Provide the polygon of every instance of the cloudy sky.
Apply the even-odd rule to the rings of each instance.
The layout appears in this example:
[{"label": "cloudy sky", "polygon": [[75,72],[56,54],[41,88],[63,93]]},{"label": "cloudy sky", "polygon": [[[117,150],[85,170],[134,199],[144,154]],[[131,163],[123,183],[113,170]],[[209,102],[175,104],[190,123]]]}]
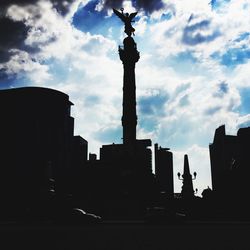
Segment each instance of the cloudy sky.
[{"label": "cloudy sky", "polygon": [[[27,86],[40,86],[58,89],[68,94],[73,104],[72,115],[75,119],[75,132],[88,140],[90,152],[99,154],[99,149],[102,144],[121,143],[122,132],[121,125],[123,68],[118,56],[117,48],[125,36],[121,21],[112,14],[111,8],[124,8],[126,12],[138,11],[135,24],[135,38],[141,57],[136,66],[138,129],[138,138],[151,138],[154,143],[158,142],[162,147],[170,147],[174,155],[174,173],[182,171],[184,154],[188,153],[191,171],[198,173],[194,186],[200,192],[209,185],[211,188],[210,166],[208,146],[213,140],[214,130],[224,123],[228,134],[236,134],[238,128],[250,125],[250,82],[249,78],[250,66],[250,0],[152,0],[134,0],[130,1],[112,0],[1,0],[0,5],[0,89]],[[181,183],[175,177],[175,192],[180,191]]]}]

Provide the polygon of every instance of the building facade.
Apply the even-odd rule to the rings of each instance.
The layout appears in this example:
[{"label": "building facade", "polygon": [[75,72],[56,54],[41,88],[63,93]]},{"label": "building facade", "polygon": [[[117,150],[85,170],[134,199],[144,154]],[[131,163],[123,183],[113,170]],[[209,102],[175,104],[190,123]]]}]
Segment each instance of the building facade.
[{"label": "building facade", "polygon": [[161,192],[165,193],[168,197],[173,197],[174,193],[173,171],[173,156],[172,152],[169,151],[169,148],[163,148],[158,146],[158,144],[155,144],[155,149],[154,147],[155,153],[155,172],[156,180],[159,186]]},{"label": "building facade", "polygon": [[0,113],[1,117],[0,130],[0,190],[3,203],[7,208],[11,206],[22,209],[29,209],[33,207],[39,206],[41,202],[46,201],[50,195],[51,187],[52,182],[57,195],[65,195],[67,192],[67,175],[70,170],[71,152],[71,145],[73,134],[74,119],[70,116],[70,109],[72,104],[66,94],[52,89],[34,87],[0,90]]},{"label": "building facade", "polygon": [[209,145],[210,153],[212,184],[212,188],[218,204],[223,207],[224,211],[228,211],[231,215],[240,217],[249,218],[249,211],[250,207],[249,202],[249,195],[250,189],[249,185],[250,163],[250,155],[249,151],[250,145],[250,127],[242,128],[239,129],[236,136],[226,135],[225,131],[225,127],[224,125],[216,129],[213,143]]},{"label": "building facade", "polygon": [[213,142],[209,146],[210,157],[212,181],[212,189],[217,192],[224,193],[228,187],[230,180],[231,172],[233,163],[236,158],[237,152],[237,137],[232,135],[226,135],[225,128],[225,124],[216,129]]}]

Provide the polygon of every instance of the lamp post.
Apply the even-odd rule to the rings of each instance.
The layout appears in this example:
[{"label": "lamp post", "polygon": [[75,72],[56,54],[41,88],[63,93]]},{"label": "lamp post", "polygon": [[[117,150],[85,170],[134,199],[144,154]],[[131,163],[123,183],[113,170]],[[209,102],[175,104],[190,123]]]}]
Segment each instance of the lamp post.
[{"label": "lamp post", "polygon": [[[184,173],[182,176],[179,171],[177,174],[179,180],[184,180]],[[197,174],[195,171],[193,174],[194,177],[193,178],[191,174],[192,181],[193,180],[195,180],[197,175]]]}]

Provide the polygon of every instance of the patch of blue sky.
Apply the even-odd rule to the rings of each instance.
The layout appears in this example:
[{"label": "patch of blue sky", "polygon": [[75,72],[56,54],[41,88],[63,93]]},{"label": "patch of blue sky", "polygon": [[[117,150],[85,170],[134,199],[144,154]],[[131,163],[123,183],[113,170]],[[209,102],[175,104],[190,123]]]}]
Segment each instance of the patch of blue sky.
[{"label": "patch of blue sky", "polygon": [[174,15],[170,12],[166,13],[164,13],[162,14],[160,19],[161,21],[170,20],[173,16]]},{"label": "patch of blue sky", "polygon": [[171,20],[174,15],[172,12],[166,12],[168,13],[163,13],[160,17],[160,19],[150,18],[148,19],[148,23],[151,24],[155,24],[160,22],[158,21],[166,21]]},{"label": "patch of blue sky", "polygon": [[25,76],[27,75],[19,73],[18,75],[14,74],[10,74],[8,75],[2,70],[0,70],[0,89],[18,88],[19,87],[29,86],[33,85],[30,79]]},{"label": "patch of blue sky", "polygon": [[183,119],[183,121],[179,121],[179,119],[176,123],[174,127],[172,124],[171,128],[167,128],[166,130],[161,130],[158,136],[158,140],[159,144],[164,145],[171,148],[175,150],[187,150],[187,149],[195,144],[201,147],[203,147],[207,148],[208,146],[209,141],[213,136],[214,131],[205,131],[199,133],[197,130],[197,123],[190,121],[187,116],[186,118],[188,119]]},{"label": "patch of blue sky", "polygon": [[239,108],[238,107],[238,112],[243,115],[249,114],[250,112],[250,87],[247,87],[239,89],[239,91],[241,98],[241,104]]},{"label": "patch of blue sky", "polygon": [[164,104],[168,101],[169,97],[167,93],[159,93],[159,94],[147,96],[140,97],[138,101],[139,112],[143,115],[147,116],[156,115],[160,115],[164,114]]},{"label": "patch of blue sky", "polygon": [[215,11],[220,9],[221,8],[226,4],[230,2],[232,0],[211,0],[210,4],[213,11],[214,9]]},{"label": "patch of blue sky", "polygon": [[238,36],[239,37],[235,39],[234,42],[240,42],[250,37],[250,32],[245,32],[243,33],[242,33]]},{"label": "patch of blue sky", "polygon": [[250,48],[247,48],[246,46],[242,46],[238,48],[232,48],[228,50],[223,54],[216,52],[211,55],[211,58],[218,61],[223,65],[229,68],[233,68],[240,64],[243,64],[247,62],[250,58]]},{"label": "patch of blue sky", "polygon": [[227,94],[229,90],[229,88],[228,83],[227,83],[224,81],[223,81],[219,83],[216,91],[213,95],[215,97],[221,98]]},{"label": "patch of blue sky", "polygon": [[181,93],[187,90],[191,87],[191,83],[187,82],[189,83],[184,83],[180,85],[177,86],[175,90],[174,96],[176,96]]},{"label": "patch of blue sky", "polygon": [[94,137],[94,138],[98,140],[102,143],[121,143],[122,141],[122,126],[117,126],[119,127],[113,127],[107,128],[103,130],[96,131]]},{"label": "patch of blue sky", "polygon": [[[239,64],[243,64],[247,62],[247,61],[250,57],[250,47],[246,45],[243,44],[243,45],[228,49],[224,54],[219,53],[221,52],[216,52],[211,55],[211,58],[220,62],[221,64],[230,68],[233,68]],[[250,36],[250,32],[246,32],[242,33],[233,41],[236,45],[241,42],[248,39]]]},{"label": "patch of blue sky", "polygon": [[192,63],[196,63],[197,61],[197,60],[194,56],[192,51],[187,51],[179,53],[173,57],[178,61],[187,61]]},{"label": "patch of blue sky", "polygon": [[219,91],[223,93],[224,94],[228,93],[229,89],[228,84],[225,82],[221,82],[218,87],[219,87]]},{"label": "patch of blue sky", "polygon": [[86,73],[83,68],[78,68],[72,67],[72,61],[68,59],[62,60],[51,59],[46,63],[49,67],[48,73],[52,76],[50,79],[46,80],[47,82],[52,84],[59,83],[65,83],[69,82],[78,83],[84,84],[86,82],[81,79],[85,79]]},{"label": "patch of blue sky", "polygon": [[53,75],[53,78],[56,79],[57,82],[66,82],[70,75],[74,75],[71,72],[70,67],[70,63],[72,62],[66,60],[60,61],[52,59],[50,59],[47,63],[48,66],[49,64],[49,74]]},{"label": "patch of blue sky", "polygon": [[32,85],[30,81],[30,80],[25,77],[18,77],[18,78],[14,75],[8,76],[4,73],[0,71],[0,89],[7,89],[15,87],[15,88],[20,87]]},{"label": "patch of blue sky", "polygon": [[138,121],[138,126],[142,128],[147,132],[151,132],[155,131],[156,127],[158,123],[156,119],[154,118],[156,117],[147,117],[140,115]]},{"label": "patch of blue sky", "polygon": [[226,66],[229,67],[233,67],[238,65],[239,64],[243,64],[247,62],[250,57],[250,49],[244,48],[232,48],[234,49],[229,49],[226,53],[222,55],[221,60],[221,64]]},{"label": "patch of blue sky", "polygon": [[183,96],[179,101],[179,106],[182,107],[188,106],[190,104],[189,95],[187,94]]},{"label": "patch of blue sky", "polygon": [[[75,27],[80,30],[84,32],[89,32],[92,34],[101,34],[105,36],[116,34],[119,35],[120,33],[121,23],[122,21],[117,18],[117,17],[113,15],[110,17],[108,17],[106,11],[96,11],[95,8],[99,1],[90,1],[87,5],[83,6],[81,6],[75,14],[72,21],[74,26]],[[110,30],[111,26],[113,31],[117,30],[111,34],[110,34]]]},{"label": "patch of blue sky", "polygon": [[[151,45],[149,36],[150,36],[149,32],[146,31],[142,36],[137,35],[137,31],[135,29],[135,35],[134,39],[137,45],[137,48],[140,53],[141,51],[140,55],[141,60],[146,54],[147,53],[151,54],[152,49],[153,51],[154,45],[155,44],[152,44]],[[152,64],[156,63],[158,62],[156,62],[158,58],[152,58],[151,61]],[[122,44],[122,41],[120,41],[120,44]],[[125,38],[125,34],[124,32],[124,36]],[[137,62],[140,63],[140,62],[141,61]],[[147,27],[146,28],[147,30]]]},{"label": "patch of blue sky", "polygon": [[177,72],[184,75],[188,75],[197,72],[197,68],[196,66],[198,62],[198,59],[194,57],[192,51],[186,51],[177,54],[173,56],[169,56],[166,61],[166,64],[171,67]]},{"label": "patch of blue sky", "polygon": [[248,9],[250,6],[250,4],[248,3],[244,3],[243,5],[243,9]]},{"label": "patch of blue sky", "polygon": [[237,126],[237,129],[250,127],[250,121],[246,121],[242,123]]},{"label": "patch of blue sky", "polygon": [[90,95],[85,98],[85,102],[84,103],[86,107],[93,107],[95,105],[100,103],[100,101],[101,101],[99,96],[95,95]]}]

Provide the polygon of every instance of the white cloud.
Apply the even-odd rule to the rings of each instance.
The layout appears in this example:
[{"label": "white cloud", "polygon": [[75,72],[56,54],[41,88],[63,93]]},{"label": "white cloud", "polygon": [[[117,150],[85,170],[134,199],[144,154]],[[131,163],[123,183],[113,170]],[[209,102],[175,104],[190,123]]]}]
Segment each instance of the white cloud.
[{"label": "white cloud", "polygon": [[66,16],[66,19],[70,21],[72,20],[72,18],[77,11],[80,6],[81,6],[81,7],[86,5],[89,1],[90,0],[74,0],[71,4],[69,8],[68,12]]},{"label": "white cloud", "polygon": [[144,16],[142,16],[139,20],[134,26],[134,27],[136,31],[136,35],[139,36],[144,36],[142,35],[146,32],[147,26],[147,21],[148,17]]},{"label": "white cloud", "polygon": [[7,63],[0,64],[0,69],[2,69],[7,73],[5,74],[14,75],[19,78],[26,76],[35,84],[40,84],[44,82],[45,82],[51,78],[51,76],[48,71],[49,67],[45,65],[41,65],[40,63],[36,61],[26,52],[15,49],[9,51],[13,54],[12,55]]},{"label": "white cloud", "polygon": [[250,87],[250,81],[249,77],[250,67],[250,59],[247,63],[243,64],[239,64],[235,69],[228,73],[228,80],[231,81],[234,86],[239,87]]},{"label": "white cloud", "polygon": [[[226,4],[222,12],[217,12],[213,11],[209,3],[211,1],[192,1],[192,3],[188,3],[184,1],[168,1],[168,3],[173,5],[176,11],[176,15],[169,20],[160,21],[150,26],[151,38],[151,42],[156,46],[158,54],[166,58],[171,55],[175,55],[182,52],[191,51],[201,64],[207,63],[207,61],[211,61],[210,57],[213,53],[218,52],[223,53],[229,49],[240,45],[234,41],[239,35],[249,30],[250,21],[249,10],[245,7],[248,1],[244,0],[237,1],[233,0]],[[185,28],[191,25],[194,29],[190,34],[193,38],[198,34],[202,37],[210,37],[217,32],[218,35],[215,39],[204,42],[201,41],[194,45],[186,44],[182,41]],[[195,28],[196,25],[203,21],[209,21],[209,24],[198,27]],[[249,48],[249,43],[244,40],[244,44]]]},{"label": "white cloud", "polygon": [[122,6],[126,12],[131,13],[136,12],[136,10],[132,5],[131,1],[127,0],[126,0],[124,1],[123,2],[123,6]]},{"label": "white cloud", "polygon": [[[110,125],[120,123],[120,119],[122,80],[122,66],[119,61],[114,61],[112,58],[114,54],[118,54],[115,42],[100,35],[92,35],[79,31],[72,26],[70,16],[63,17],[56,12],[48,1],[40,1],[35,5],[30,5],[22,6],[12,5],[8,10],[8,16],[12,19],[18,21],[23,21],[30,29],[24,44],[40,49],[39,51],[33,54],[33,58],[30,58],[28,53],[23,51],[19,51],[19,55],[15,55],[4,67],[9,70],[7,73],[14,73],[23,76],[19,73],[24,72],[26,77],[30,79],[33,84],[40,86],[54,88],[62,91],[68,94],[71,100],[75,105],[72,109],[72,114],[76,117],[75,122],[75,132],[89,140],[91,144],[96,145],[89,147],[96,151],[98,143],[94,139],[94,134],[99,130]],[[68,69],[67,78],[58,80],[58,73],[52,72],[53,64],[46,65],[47,60],[53,60],[56,64],[60,64],[61,69],[65,75]],[[100,103],[90,106],[86,105],[89,96],[96,96]],[[73,14],[73,9],[77,10],[77,3],[72,8],[71,16]],[[111,57],[106,56],[111,53]]]}]

